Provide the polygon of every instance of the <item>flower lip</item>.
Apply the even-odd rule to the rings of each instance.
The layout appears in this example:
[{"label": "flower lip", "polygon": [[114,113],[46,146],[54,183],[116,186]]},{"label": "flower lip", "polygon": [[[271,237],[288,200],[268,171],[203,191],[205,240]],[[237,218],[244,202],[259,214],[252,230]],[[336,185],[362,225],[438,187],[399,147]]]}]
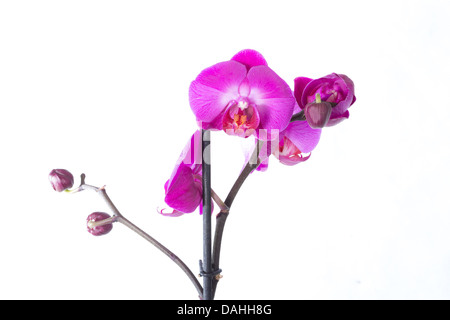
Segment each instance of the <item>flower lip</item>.
[{"label": "flower lip", "polygon": [[286,165],[291,166],[305,161],[309,159],[310,155],[305,156],[302,152],[288,137],[284,136],[280,142],[279,149],[279,153],[278,157],[280,162]]},{"label": "flower lip", "polygon": [[255,133],[260,121],[258,111],[253,105],[249,105],[247,101],[242,100],[238,102],[239,103],[234,102],[228,107],[225,113],[223,120],[223,128],[225,132],[232,135],[236,135],[242,137],[248,137]]}]

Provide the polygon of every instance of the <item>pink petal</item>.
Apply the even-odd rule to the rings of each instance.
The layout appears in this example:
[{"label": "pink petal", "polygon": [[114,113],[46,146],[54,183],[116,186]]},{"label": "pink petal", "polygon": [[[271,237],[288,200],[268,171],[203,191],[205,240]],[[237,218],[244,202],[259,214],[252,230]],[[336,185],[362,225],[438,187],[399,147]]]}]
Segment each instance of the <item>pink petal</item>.
[{"label": "pink petal", "polygon": [[312,151],[317,145],[320,139],[321,133],[321,129],[312,129],[306,121],[295,121],[291,122],[284,132],[283,132],[285,136],[289,138],[299,150],[303,153],[308,153]]},{"label": "pink petal", "polygon": [[223,128],[217,127],[211,127],[211,122],[220,127],[221,121],[216,120],[222,113],[229,102],[239,97],[238,88],[246,76],[247,71],[245,66],[236,61],[225,61],[212,66],[202,71],[191,84],[189,91],[189,95],[190,105],[198,121],[204,122],[203,129],[216,129],[220,130]]},{"label": "pink petal", "polygon": [[332,116],[334,114],[343,116],[344,114],[347,110],[356,100],[356,98],[354,94],[354,84],[352,80],[350,78],[343,74],[332,74],[340,78],[344,84],[340,85],[344,87],[346,86],[347,91],[348,91],[345,99],[337,104],[333,110]]},{"label": "pink petal", "polygon": [[177,161],[177,164],[183,163],[191,167],[193,170],[197,168],[195,167],[202,164],[202,134],[201,130],[197,130],[191,137],[191,138],[187,143],[184,148]]},{"label": "pink petal", "polygon": [[336,125],[341,122],[349,118],[349,111],[347,110],[341,115],[336,115],[338,116],[332,114],[329,121],[328,120],[327,127],[330,127]]},{"label": "pink petal", "polygon": [[[269,158],[272,152],[272,145],[273,145],[271,141],[265,141],[262,145],[259,153],[259,157],[260,165],[257,167],[256,171],[266,171],[268,167]],[[258,141],[257,139],[245,139],[241,144],[244,155],[244,165],[241,170],[241,172],[249,161],[251,156],[252,156]]]},{"label": "pink petal", "polygon": [[312,81],[312,79],[304,77],[296,77],[298,78],[294,79],[294,95],[297,102],[300,108],[303,109],[305,105],[302,104],[302,95],[305,88],[308,83]]},{"label": "pink petal", "polygon": [[199,204],[202,198],[201,184],[195,181],[192,169],[188,166],[182,163],[176,169],[175,175],[171,179],[167,187],[167,191],[165,199],[165,202],[172,208],[185,213],[189,213],[195,211]]},{"label": "pink petal", "polygon": [[177,160],[175,167],[172,172],[170,179],[166,183],[164,187],[167,194],[168,188],[172,181],[174,177],[178,172],[180,164],[186,165],[191,168],[193,174],[201,175],[202,153],[202,144],[201,137],[202,131],[198,129],[191,137],[185,146]]},{"label": "pink petal", "polygon": [[250,94],[251,89],[250,87],[249,80],[246,78],[245,78],[240,85],[238,89],[238,92],[241,97],[248,97]]},{"label": "pink petal", "polygon": [[310,154],[306,156],[304,155],[297,155],[289,157],[281,156],[279,157],[279,161],[283,164],[285,165],[292,166],[305,161],[309,159],[311,155],[312,154]]},{"label": "pink petal", "polygon": [[164,210],[168,210],[166,208],[160,209],[158,208],[157,210],[161,215],[169,217],[178,217],[183,215],[186,213],[173,209],[172,212],[164,212]]},{"label": "pink petal", "polygon": [[170,178],[169,180],[167,180],[164,186],[165,193],[167,193],[169,184],[171,180]]},{"label": "pink petal", "polygon": [[235,55],[233,57],[231,60],[237,61],[243,64],[247,67],[247,71],[248,70],[253,67],[256,66],[262,65],[267,66],[267,63],[263,56],[258,52],[254,50],[250,49],[246,49],[239,52]]},{"label": "pink petal", "polygon": [[294,113],[294,115],[302,111],[302,110],[299,105],[296,99],[295,104],[293,115]]},{"label": "pink petal", "polygon": [[[251,90],[249,98],[251,102],[255,104],[260,116],[260,122],[259,129],[265,129],[269,131],[282,131],[289,123],[294,110],[295,102],[291,89],[286,82],[282,79],[272,70],[266,66],[257,66],[250,69],[247,76],[250,84]],[[271,132],[268,132],[268,139],[272,139],[273,136]],[[258,133],[258,138],[264,139],[260,138]]]}]

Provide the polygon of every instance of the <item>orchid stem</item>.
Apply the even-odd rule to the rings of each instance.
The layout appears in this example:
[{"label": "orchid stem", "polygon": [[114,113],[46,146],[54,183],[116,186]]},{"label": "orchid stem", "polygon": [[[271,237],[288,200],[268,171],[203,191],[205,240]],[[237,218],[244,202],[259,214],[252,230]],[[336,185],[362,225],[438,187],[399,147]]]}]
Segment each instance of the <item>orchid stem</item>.
[{"label": "orchid stem", "polygon": [[[159,242],[148,234],[139,228],[130,221],[123,216],[115,206],[109,197],[106,192],[105,187],[100,188],[93,186],[85,184],[85,176],[83,173],[81,176],[81,185],[77,188],[77,192],[85,190],[92,190],[98,193],[100,196],[106,203],[114,215],[110,218],[104,220],[112,220],[109,222],[119,222],[138,234],[153,245],[167,256],[176,264],[181,268],[191,281],[195,287],[201,299],[203,296],[203,289],[196,276],[192,272],[189,268],[181,259]],[[93,222],[93,224],[101,223],[102,221]]]},{"label": "orchid stem", "polygon": [[[211,188],[211,196],[214,201],[219,207],[221,211],[227,211],[228,209],[228,208],[222,200],[214,190],[214,189]],[[202,179],[203,179],[201,175],[194,175],[194,178],[198,179],[202,181]]]}]

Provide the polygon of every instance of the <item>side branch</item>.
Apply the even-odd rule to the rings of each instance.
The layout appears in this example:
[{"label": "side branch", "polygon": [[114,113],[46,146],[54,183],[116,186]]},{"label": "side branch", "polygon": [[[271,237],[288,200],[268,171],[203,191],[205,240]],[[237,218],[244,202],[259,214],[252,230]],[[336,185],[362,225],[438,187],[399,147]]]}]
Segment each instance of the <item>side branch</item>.
[{"label": "side branch", "polygon": [[[71,192],[77,192],[85,190],[92,190],[98,193],[103,200],[105,201],[109,208],[113,213],[112,222],[120,222],[131,230],[135,232],[153,245],[171,259],[174,263],[178,265],[188,277],[191,281],[195,287],[198,293],[200,298],[203,298],[203,289],[196,276],[192,272],[186,264],[177,256],[167,248],[155,239],[145,232],[139,228],[134,224],[123,216],[116,207],[108,196],[104,187],[99,188],[97,187],[85,184],[85,176],[83,173],[81,176],[81,185],[76,189]],[[95,223],[102,223],[99,221]]]},{"label": "side branch", "polygon": [[181,268],[188,277],[195,287],[198,293],[200,298],[203,298],[203,289],[196,276],[192,272],[189,268],[181,259],[159,242],[155,239],[139,228],[126,218],[122,216],[116,220],[126,226],[130,229],[135,232],[153,245],[157,248],[167,256],[176,264]]}]

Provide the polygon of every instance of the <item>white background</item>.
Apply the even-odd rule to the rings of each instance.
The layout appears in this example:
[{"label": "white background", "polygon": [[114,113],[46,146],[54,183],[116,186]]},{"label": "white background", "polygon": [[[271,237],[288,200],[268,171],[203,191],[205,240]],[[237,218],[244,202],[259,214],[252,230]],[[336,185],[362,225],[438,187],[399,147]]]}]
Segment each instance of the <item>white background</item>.
[{"label": "white background", "polygon": [[[321,141],[308,162],[289,168],[272,159],[268,172],[252,174],[236,199],[225,229],[222,260],[223,276],[217,291],[217,299],[450,299],[449,120],[450,3],[446,1],[250,1],[4,1],[0,2],[0,299],[197,299],[197,294],[186,276],[165,256],[120,224],[108,236],[94,237],[86,232],[85,219],[91,212],[108,210],[100,198],[91,191],[73,195],[55,193],[46,178],[52,168],[69,168],[79,184],[79,175],[86,172],[88,184],[104,185],[121,213],[173,250],[197,273],[202,251],[201,217],[196,212],[176,219],[159,216],[155,208],[164,205],[164,185],[182,148],[197,126],[188,102],[188,86],[201,70],[217,62],[228,60],[241,49],[254,48],[263,54],[271,67],[292,86],[295,76],[318,78],[333,72],[346,74],[355,81],[357,101],[350,109],[350,120],[323,132]],[[242,166],[241,141],[219,132],[213,134],[213,188],[224,198]]]}]

